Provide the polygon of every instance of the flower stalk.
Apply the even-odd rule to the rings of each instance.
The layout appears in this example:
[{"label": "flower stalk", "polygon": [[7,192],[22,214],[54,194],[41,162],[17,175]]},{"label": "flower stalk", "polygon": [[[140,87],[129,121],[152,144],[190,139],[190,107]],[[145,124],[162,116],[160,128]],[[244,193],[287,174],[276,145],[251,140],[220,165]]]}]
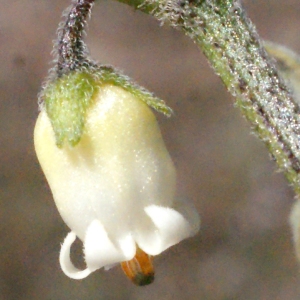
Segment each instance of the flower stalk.
[{"label": "flower stalk", "polygon": [[84,31],[88,17],[90,16],[94,1],[95,0],[81,0],[74,2],[74,3],[71,9],[68,9],[68,14],[66,20],[63,24],[63,27],[59,30],[59,34],[57,46],[57,52],[58,56],[57,63],[57,67],[56,71],[58,76],[69,73],[71,71],[77,70],[85,66],[89,66],[91,63],[87,57],[87,48],[83,40]]}]

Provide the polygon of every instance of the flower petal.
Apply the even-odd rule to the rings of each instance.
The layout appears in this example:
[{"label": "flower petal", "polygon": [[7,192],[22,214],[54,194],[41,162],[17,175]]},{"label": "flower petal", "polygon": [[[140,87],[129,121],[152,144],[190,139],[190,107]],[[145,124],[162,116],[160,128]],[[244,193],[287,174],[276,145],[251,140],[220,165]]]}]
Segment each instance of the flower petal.
[{"label": "flower petal", "polygon": [[144,209],[147,215],[150,217],[156,228],[155,232],[149,233],[145,235],[139,234],[137,238],[137,242],[140,248],[147,253],[151,255],[155,255],[159,254],[168,248],[178,243],[182,240],[194,234],[194,231],[191,225],[184,216],[175,210],[171,208],[163,207],[156,205],[150,205]]},{"label": "flower petal", "polygon": [[193,202],[189,199],[179,197],[175,199],[173,204],[172,207],[178,212],[189,222],[191,230],[190,235],[191,236],[195,235],[199,230],[200,228],[200,218],[197,210]]},{"label": "flower petal", "polygon": [[134,257],[136,250],[136,246],[134,241],[130,234],[122,238],[119,238],[116,245],[111,241],[105,229],[102,224],[98,220],[94,220],[89,226],[86,233],[84,244],[84,251],[85,255],[86,263],[88,267],[91,271],[95,271],[95,270],[105,266],[109,266],[119,262],[132,259]]},{"label": "flower petal", "polygon": [[86,277],[92,272],[90,269],[80,270],[76,268],[73,264],[70,259],[70,249],[72,244],[75,240],[76,239],[76,235],[75,233],[71,231],[67,236],[64,241],[61,248],[60,255],[59,259],[61,267],[64,273],[69,277],[73,279],[82,279]]}]

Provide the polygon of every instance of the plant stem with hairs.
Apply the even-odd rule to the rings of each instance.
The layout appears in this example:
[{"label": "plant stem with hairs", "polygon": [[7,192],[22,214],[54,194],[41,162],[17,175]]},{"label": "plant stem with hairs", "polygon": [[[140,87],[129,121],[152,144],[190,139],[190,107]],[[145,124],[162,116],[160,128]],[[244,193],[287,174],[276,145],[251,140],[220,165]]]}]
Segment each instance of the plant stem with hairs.
[{"label": "plant stem with hairs", "polygon": [[253,130],[266,145],[270,153],[293,187],[298,195],[300,192],[300,113],[299,105],[295,102],[286,86],[280,77],[276,68],[264,48],[255,28],[247,16],[239,1],[235,0],[212,0],[208,1],[198,0],[145,0],[118,0],[153,16],[162,22],[184,31],[199,47],[203,52],[216,72],[221,78],[228,90],[236,99],[236,104],[251,124]]},{"label": "plant stem with hairs", "polygon": [[91,63],[87,58],[87,51],[86,46],[83,40],[83,35],[86,23],[86,20],[90,15],[94,0],[80,0],[75,2],[70,11],[68,11],[68,15],[66,20],[62,28],[59,33],[58,39],[57,50],[57,56],[58,54],[56,71],[58,76],[60,76],[64,74],[82,67]]}]

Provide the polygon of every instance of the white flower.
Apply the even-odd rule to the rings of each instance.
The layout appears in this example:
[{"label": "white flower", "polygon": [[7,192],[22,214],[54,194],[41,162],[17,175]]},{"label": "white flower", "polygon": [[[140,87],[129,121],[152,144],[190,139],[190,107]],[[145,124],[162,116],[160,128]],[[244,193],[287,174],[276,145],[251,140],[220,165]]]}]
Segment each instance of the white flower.
[{"label": "white flower", "polygon": [[[72,147],[65,143],[61,149],[56,146],[55,137],[49,118],[44,110],[39,114],[34,133],[35,147],[38,158],[49,184],[58,209],[63,219],[71,229],[62,246],[60,256],[60,262],[62,269],[67,276],[76,279],[84,278],[97,269],[132,260],[140,249],[149,255],[156,255],[184,239],[195,234],[199,227],[199,217],[192,204],[174,200],[176,175],[174,167],[163,141],[154,115],[149,107],[142,101],[123,89],[115,86],[105,85],[99,91],[92,105],[87,112],[85,129],[80,141],[76,146]],[[77,235],[83,241],[85,258],[87,267],[84,271],[74,267],[70,259],[70,248]]]}]

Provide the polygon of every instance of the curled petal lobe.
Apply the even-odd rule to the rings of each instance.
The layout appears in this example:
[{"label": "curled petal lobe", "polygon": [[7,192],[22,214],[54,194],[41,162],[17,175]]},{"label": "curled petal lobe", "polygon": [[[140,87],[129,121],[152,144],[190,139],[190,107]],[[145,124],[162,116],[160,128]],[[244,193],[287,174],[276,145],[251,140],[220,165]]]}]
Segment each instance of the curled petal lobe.
[{"label": "curled petal lobe", "polygon": [[151,255],[157,255],[159,254],[168,248],[178,243],[182,240],[192,235],[192,225],[177,211],[171,208],[154,205],[149,206],[145,207],[145,211],[155,225],[155,231],[150,235],[146,235],[140,234],[137,242],[140,248],[147,253]]},{"label": "curled petal lobe", "polygon": [[91,274],[92,271],[88,268],[84,270],[80,270],[75,267],[71,261],[70,256],[70,250],[71,246],[75,240],[76,239],[76,235],[75,233],[71,231],[67,236],[64,241],[61,248],[60,255],[59,259],[61,267],[64,273],[69,277],[73,279],[82,279],[86,277]]},{"label": "curled petal lobe", "polygon": [[190,233],[188,237],[194,236],[199,231],[200,227],[200,220],[199,215],[196,208],[194,204],[190,199],[176,198],[173,203],[172,208],[182,215],[186,221],[188,221],[190,228]]},{"label": "curled petal lobe", "polygon": [[112,265],[118,262],[132,259],[134,257],[136,250],[135,243],[130,235],[117,242],[116,245],[110,240],[106,231],[103,226],[98,220],[94,220],[90,225],[87,230],[84,242],[84,251],[86,263],[88,267],[91,271],[95,271],[95,270],[108,265]]}]

